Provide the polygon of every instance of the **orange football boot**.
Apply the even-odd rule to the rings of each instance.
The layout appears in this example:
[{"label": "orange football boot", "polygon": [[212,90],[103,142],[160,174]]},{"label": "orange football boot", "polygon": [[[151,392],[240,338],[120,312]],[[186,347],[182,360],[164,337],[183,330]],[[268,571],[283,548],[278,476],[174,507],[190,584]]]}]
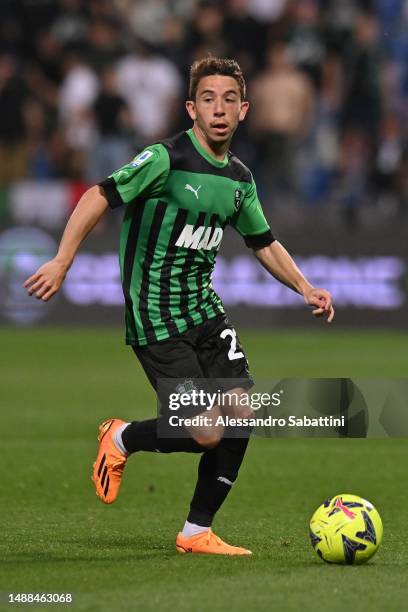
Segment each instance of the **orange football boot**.
[{"label": "orange football boot", "polygon": [[116,446],[113,439],[113,435],[116,429],[126,422],[119,419],[108,419],[99,425],[99,433],[98,437],[99,445],[97,457],[93,467],[93,472],[92,479],[96,488],[96,494],[104,503],[109,504],[113,503],[116,499],[118,494],[124,469],[127,459],[127,455],[124,455]]},{"label": "orange football boot", "polygon": [[239,555],[241,556],[253,554],[250,550],[243,548],[230,545],[226,543],[213,533],[211,529],[210,530],[188,537],[184,536],[181,532],[177,535],[176,542],[176,550],[180,553],[216,554],[223,555]]}]

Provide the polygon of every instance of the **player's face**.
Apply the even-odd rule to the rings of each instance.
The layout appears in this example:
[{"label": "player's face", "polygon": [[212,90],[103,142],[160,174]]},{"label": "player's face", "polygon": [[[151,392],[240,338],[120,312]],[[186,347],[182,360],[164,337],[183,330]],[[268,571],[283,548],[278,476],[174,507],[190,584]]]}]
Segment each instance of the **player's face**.
[{"label": "player's face", "polygon": [[250,103],[242,101],[237,81],[232,77],[220,75],[210,75],[202,78],[199,82],[195,101],[186,101],[187,110],[191,118],[203,133],[208,141],[217,144],[230,141],[238,123],[244,119]]}]

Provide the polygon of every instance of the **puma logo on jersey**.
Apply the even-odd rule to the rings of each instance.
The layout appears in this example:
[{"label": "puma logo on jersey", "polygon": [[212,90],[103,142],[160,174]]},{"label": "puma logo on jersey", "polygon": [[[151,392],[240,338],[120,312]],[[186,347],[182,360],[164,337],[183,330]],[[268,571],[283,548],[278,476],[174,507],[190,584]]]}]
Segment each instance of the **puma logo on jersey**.
[{"label": "puma logo on jersey", "polygon": [[194,230],[194,226],[190,224],[186,224],[175,244],[179,247],[184,247],[198,250],[203,249],[205,250],[218,249],[220,245],[223,234],[222,228],[216,227],[216,228],[201,226]]},{"label": "puma logo on jersey", "polygon": [[200,198],[199,197],[198,192],[201,188],[201,184],[197,189],[194,189],[190,184],[186,184],[185,186],[185,190],[190,191],[195,194],[196,199]]}]

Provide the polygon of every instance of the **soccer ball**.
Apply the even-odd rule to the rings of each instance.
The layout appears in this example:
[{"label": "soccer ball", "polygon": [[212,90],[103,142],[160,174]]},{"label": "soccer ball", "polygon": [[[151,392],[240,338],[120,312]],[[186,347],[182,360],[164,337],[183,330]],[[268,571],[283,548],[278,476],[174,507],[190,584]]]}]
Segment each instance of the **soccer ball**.
[{"label": "soccer ball", "polygon": [[346,564],[362,564],[369,560],[376,552],[382,540],[383,532],[382,522],[379,514],[372,504],[359,496],[348,494],[340,494],[324,502],[313,515],[310,522],[310,536],[312,545],[321,559],[329,563]]}]

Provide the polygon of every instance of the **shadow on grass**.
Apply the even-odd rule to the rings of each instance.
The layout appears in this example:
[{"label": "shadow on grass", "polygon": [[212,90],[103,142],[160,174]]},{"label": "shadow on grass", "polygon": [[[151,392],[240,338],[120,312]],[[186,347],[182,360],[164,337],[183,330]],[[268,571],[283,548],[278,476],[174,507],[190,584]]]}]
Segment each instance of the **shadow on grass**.
[{"label": "shadow on grass", "polygon": [[109,563],[116,561],[148,560],[160,557],[164,558],[174,556],[174,545],[169,541],[168,545],[163,545],[154,538],[115,536],[89,536],[84,537],[62,538],[55,542],[37,544],[33,542],[29,543],[25,550],[18,551],[14,549],[9,555],[5,555],[7,563],[33,561],[45,563],[49,562],[90,561],[100,563]]},{"label": "shadow on grass", "polygon": [[[146,551],[142,553],[138,552],[124,555],[119,554],[113,555],[94,556],[91,552],[87,555],[63,554],[59,555],[46,553],[42,552],[22,553],[18,555],[15,554],[7,559],[8,566],[16,562],[20,567],[23,562],[32,563],[40,563],[44,564],[51,563],[62,563],[91,562],[100,565],[110,565],[114,562],[132,561],[136,561],[153,559],[158,557],[158,552],[154,553]],[[164,558],[172,556],[170,550],[166,555],[162,555]]]}]

